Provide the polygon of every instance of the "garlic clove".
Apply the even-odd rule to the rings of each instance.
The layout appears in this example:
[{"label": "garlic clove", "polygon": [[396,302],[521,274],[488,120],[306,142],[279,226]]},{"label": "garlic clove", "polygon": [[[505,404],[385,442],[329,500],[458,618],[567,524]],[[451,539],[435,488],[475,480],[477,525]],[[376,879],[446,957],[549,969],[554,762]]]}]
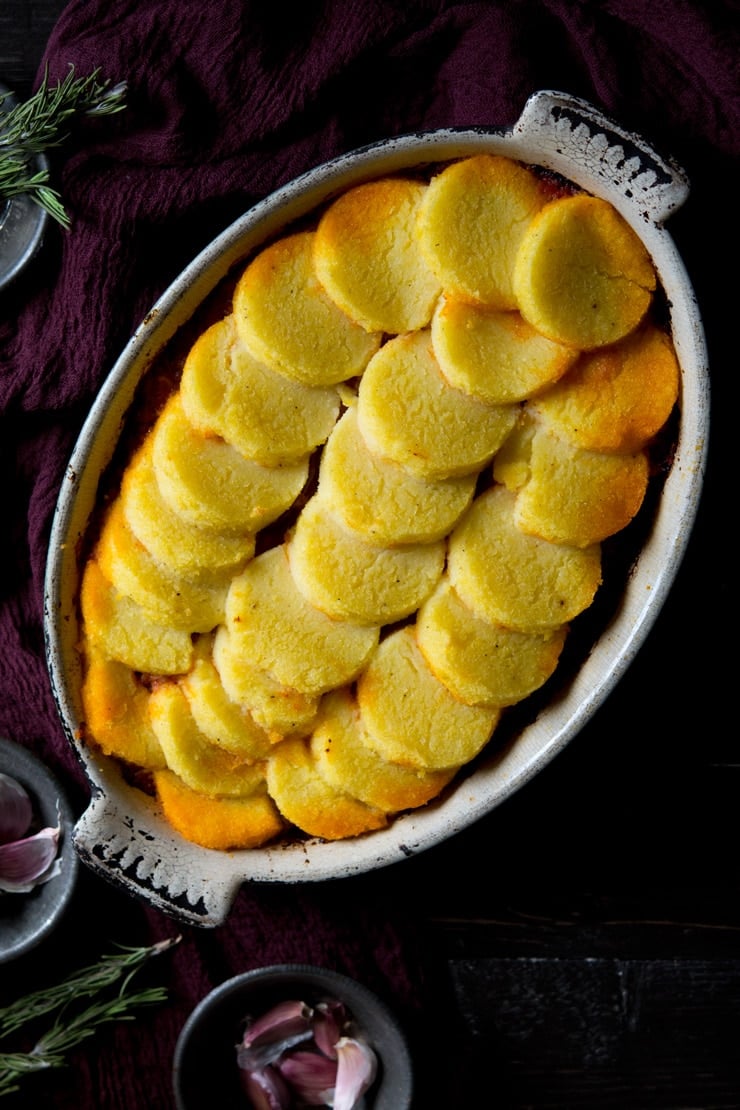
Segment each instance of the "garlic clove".
[{"label": "garlic clove", "polygon": [[313,1010],[302,1001],[290,1000],[278,1004],[256,1019],[248,1024],[238,1049],[237,1059],[240,1067],[246,1070],[260,1070],[271,1064],[286,1052],[312,1037],[311,1021],[313,1016]]},{"label": "garlic clove", "polygon": [[0,772],[0,844],[10,841],[14,841],[24,836],[31,824],[32,818],[32,806],[30,798],[22,785],[13,778]]},{"label": "garlic clove", "polygon": [[19,893],[29,893],[34,887],[47,881],[59,873],[59,861],[57,857],[60,827],[46,828],[31,836],[0,845],[0,891]]},{"label": "garlic clove", "polygon": [[337,1062],[317,1052],[298,1050],[287,1055],[278,1063],[279,1070],[299,1098],[301,1105],[312,1106],[332,1106],[337,1075]]},{"label": "garlic clove", "polygon": [[377,1059],[372,1049],[364,1041],[344,1036],[337,1043],[337,1078],[333,1106],[334,1110],[354,1110],[358,1100],[374,1081],[377,1071]]},{"label": "garlic clove", "polygon": [[253,1070],[242,1070],[242,1086],[254,1110],[288,1110],[292,1105],[292,1100],[288,1086],[278,1071],[269,1066],[263,1069]]},{"label": "garlic clove", "polygon": [[319,1002],[315,1009],[313,1021],[314,1038],[317,1046],[322,1053],[333,1060],[337,1059],[336,1046],[348,1021],[348,1017],[346,1009],[342,1003],[338,1001]]},{"label": "garlic clove", "polygon": [[246,1048],[276,1041],[310,1029],[312,1010],[306,1003],[296,1000],[289,1000],[277,1004],[261,1016],[248,1024],[242,1042]]}]

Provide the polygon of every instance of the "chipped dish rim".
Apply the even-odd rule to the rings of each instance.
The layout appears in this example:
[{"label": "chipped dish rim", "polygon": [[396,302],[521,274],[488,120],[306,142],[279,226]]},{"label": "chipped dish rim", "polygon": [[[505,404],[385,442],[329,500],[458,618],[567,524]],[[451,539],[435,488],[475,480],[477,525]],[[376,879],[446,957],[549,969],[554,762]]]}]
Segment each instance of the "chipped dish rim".
[{"label": "chipped dish rim", "polygon": [[[452,128],[395,137],[344,155],[305,173],[254,206],[205,248],[170,286],[145,318],[107,377],[85,423],[67,469],[52,528],[45,586],[45,632],[48,668],[61,721],[89,779],[93,800],[76,827],[75,842],[82,858],[102,874],[185,921],[210,926],[222,923],[241,884],[247,881],[315,881],[352,875],[382,867],[429,848],[471,825],[524,785],[580,731],[615,687],[644,642],[668,594],[686,549],[701,496],[709,430],[709,383],[703,327],[694,292],[675,244],[663,224],[688,197],[688,183],[680,168],[658,156],[640,137],[624,131],[586,102],[559,92],[542,91],[529,98],[519,121],[511,128]],[[670,309],[672,334],[682,372],[681,418],[673,464],[665,480],[651,530],[628,577],[620,607],[557,702],[546,706],[507,749],[477,761],[474,770],[428,805],[395,818],[387,828],[344,841],[324,842],[315,839],[227,853],[214,852],[185,842],[165,824],[152,800],[125,784],[112,761],[81,744],[80,661],[75,649],[77,580],[76,549],[94,505],[97,488],[140,379],[169,340],[230,271],[270,237],[346,187],[387,173],[481,152],[501,154],[558,172],[580,187],[611,202],[640,236],[653,260]]]}]

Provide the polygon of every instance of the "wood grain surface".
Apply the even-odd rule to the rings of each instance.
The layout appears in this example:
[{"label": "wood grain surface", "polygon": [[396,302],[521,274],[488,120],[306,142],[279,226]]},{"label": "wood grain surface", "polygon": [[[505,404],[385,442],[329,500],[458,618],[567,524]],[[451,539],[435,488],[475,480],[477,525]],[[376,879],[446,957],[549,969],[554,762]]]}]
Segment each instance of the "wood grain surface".
[{"label": "wood grain surface", "polygon": [[7,0],[0,2],[0,81],[15,92],[26,94],[32,89],[41,61],[44,47],[51,31],[65,4],[58,0]]}]

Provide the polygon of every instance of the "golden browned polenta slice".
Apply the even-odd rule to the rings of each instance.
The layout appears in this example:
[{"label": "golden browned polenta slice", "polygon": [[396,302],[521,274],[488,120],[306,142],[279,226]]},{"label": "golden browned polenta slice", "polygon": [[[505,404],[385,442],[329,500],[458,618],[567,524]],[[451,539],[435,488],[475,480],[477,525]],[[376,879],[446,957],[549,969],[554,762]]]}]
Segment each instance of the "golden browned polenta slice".
[{"label": "golden browned polenta slice", "polygon": [[273,521],[291,506],[305,484],[308,474],[308,460],[279,467],[266,467],[246,458],[232,446],[218,437],[206,434],[193,427],[185,416],[179,394],[174,394],[156,423],[153,435],[153,463],[161,493],[172,509],[191,523],[202,528],[234,534],[257,531]]},{"label": "golden browned polenta slice", "polygon": [[172,828],[186,839],[205,848],[225,851],[258,847],[279,835],[284,830],[284,823],[265,789],[242,797],[213,797],[194,791],[168,769],[154,773],[155,788],[165,818]]},{"label": "golden browned polenta slice", "polygon": [[151,727],[148,712],[149,691],[138,681],[130,666],[94,652],[89,653],[81,692],[85,719],[86,733],[103,752],[149,770],[166,767],[166,763],[158,740]]},{"label": "golden browned polenta slice", "polygon": [[340,690],[326,696],[322,709],[321,719],[311,737],[310,746],[318,773],[332,786],[388,814],[424,805],[447,785],[454,775],[455,770],[428,771],[389,762],[368,747],[358,708],[350,691]]},{"label": "golden browned polenta slice", "polygon": [[525,167],[504,157],[483,154],[467,158],[446,167],[431,180],[421,205],[418,230],[421,247],[445,292],[473,303],[480,303],[503,309],[517,308],[512,280],[515,259],[522,238],[530,222],[545,202],[545,195],[535,175]]},{"label": "golden browned polenta slice", "polygon": [[500,706],[513,705],[543,685],[556,668],[567,633],[567,625],[543,634],[518,632],[479,617],[461,600],[445,579],[420,609],[416,621],[417,642],[432,671],[459,699],[467,703]]},{"label": "golden browned polenta slice", "polygon": [[326,293],[315,274],[313,263],[314,232],[306,231],[285,236],[262,250],[248,266],[237,283],[233,300],[233,311],[240,339],[256,357],[274,369],[303,384],[314,386],[330,386],[360,374],[379,344],[380,334],[368,332],[344,313]]},{"label": "golden browned polenta slice", "polygon": [[445,542],[383,546],[370,542],[348,528],[328,507],[322,495],[316,495],[304,507],[286,547],[293,580],[312,604],[333,618],[375,625],[391,623],[411,614],[430,593],[441,575],[445,557]]},{"label": "golden browned polenta slice", "polygon": [[272,370],[253,356],[239,339],[232,314],[208,328],[195,342],[186,357],[180,384],[180,392],[184,411],[191,424],[202,431],[215,433],[234,446],[240,453],[264,466],[272,466],[299,461],[326,439],[339,414],[339,396],[335,388],[306,386]]},{"label": "golden browned polenta slice", "polygon": [[516,311],[502,311],[446,297],[441,299],[432,321],[431,330],[434,353],[447,380],[455,387],[490,404],[508,404],[526,399],[561,377],[577,359],[578,353],[575,349],[553,341],[537,331]]},{"label": "golden browned polenta slice", "polygon": [[423,183],[395,176],[351,188],[331,204],[319,221],[314,242],[314,264],[318,278],[330,296],[348,316],[360,323],[369,332],[377,331],[396,334],[414,330],[428,324],[441,286],[421,251],[415,232],[418,210],[426,188]]},{"label": "golden browned polenta slice", "polygon": [[358,681],[357,696],[367,745],[385,760],[424,770],[435,771],[457,768],[477,755],[490,738],[501,714],[497,707],[473,706],[463,703],[433,674],[418,646],[413,627],[407,626],[392,633],[384,639]]},{"label": "golden browned polenta slice", "polygon": [[387,823],[387,817],[383,811],[370,806],[330,785],[319,773],[305,738],[291,737],[277,745],[269,759],[267,767],[268,790],[278,809],[284,818],[308,834],[327,840],[335,840],[358,835],[384,827]]},{"label": "golden browned polenta slice", "polygon": [[357,417],[360,433],[372,451],[421,477],[436,479],[468,474],[479,470],[492,458],[516,421],[519,409],[512,405],[490,405],[451,385],[443,375],[433,352],[430,329],[423,330],[388,340],[369,363],[359,387]]},{"label": "golden browned polenta slice", "polygon": [[196,526],[175,512],[161,495],[152,460],[152,442],[149,436],[126,469],[121,484],[121,503],[126,522],[135,536],[154,557],[174,573],[198,583],[215,585],[222,581],[225,574],[233,575],[253,556],[255,545],[254,535],[246,531],[240,534],[221,533]]},{"label": "golden browned polenta slice", "polygon": [[179,682],[187,698],[193,719],[200,730],[210,741],[246,761],[263,759],[270,750],[273,738],[257,724],[245,707],[231,699],[224,688],[220,675],[211,658],[198,653],[192,670]]},{"label": "golden browned polenta slice", "polygon": [[193,646],[190,634],[152,621],[140,606],[117,590],[107,579],[94,559],[89,559],[83,574],[80,596],[81,610],[87,637],[102,653],[110,658],[126,664],[136,671],[161,675],[179,674],[188,671],[193,659]]},{"label": "golden browned polenta slice", "polygon": [[678,397],[679,369],[674,349],[667,335],[649,323],[610,347],[582,355],[578,363],[568,375],[534,401],[530,408],[561,436],[583,448],[595,451],[630,453],[638,451],[652,439],[665,423]]},{"label": "golden browned polenta slice", "polygon": [[378,643],[379,627],[331,619],[310,603],[298,588],[291,574],[285,549],[281,546],[271,549],[256,557],[232,583],[226,602],[226,622],[235,648],[253,666],[273,676],[279,683],[310,695],[316,695],[353,680],[366,663]]},{"label": "golden browned polenta slice", "polygon": [[112,505],[104,522],[95,554],[102,571],[118,591],[134,600],[148,615],[152,621],[191,633],[208,631],[220,623],[223,617],[227,590],[230,577],[225,575],[218,586],[200,585],[170,571],[153,557],[128,528],[119,498]]},{"label": "golden browned polenta slice", "polygon": [[647,487],[649,472],[647,454],[619,455],[589,451],[571,444],[550,433],[546,427],[537,427],[528,445],[528,478],[518,490],[514,512],[515,523],[522,531],[553,543],[586,548],[618,532],[630,522],[641,506]]},{"label": "golden browned polenta slice", "polygon": [[251,665],[243,653],[235,648],[234,639],[223,625],[215,634],[213,646],[213,660],[228,696],[246,708],[257,724],[273,735],[308,734],[316,719],[319,707],[319,696],[306,694],[300,691],[287,687],[265,672]]},{"label": "golden browned polenta slice", "polygon": [[446,535],[470,503],[475,490],[476,474],[471,474],[435,480],[422,478],[396,463],[383,458],[369,449],[358,429],[356,405],[346,411],[331,434],[323,451],[319,474],[319,489],[327,504],[354,530],[380,544],[434,542]]},{"label": "golden browned polenta slice", "polygon": [[526,632],[546,631],[568,622],[590,605],[601,582],[601,558],[599,545],[582,548],[552,543],[524,533],[515,523],[515,495],[500,485],[481,494],[449,538],[448,571],[451,583],[462,600],[479,616],[513,629]]},{"label": "golden browned polenta slice", "polygon": [[553,339],[583,349],[590,349],[615,342],[634,329],[647,312],[656,284],[656,275],[649,256],[640,239],[616,210],[606,201],[587,195],[575,195],[551,201],[530,224],[518,250],[514,272],[514,291],[520,312],[536,329]]},{"label": "golden browned polenta slice", "polygon": [[205,794],[224,796],[242,796],[251,794],[265,785],[265,764],[242,758],[211,742],[200,730],[191,712],[188,700],[178,682],[161,683],[152,691],[149,701],[149,714],[152,727],[160,743],[168,768],[192,789]]}]

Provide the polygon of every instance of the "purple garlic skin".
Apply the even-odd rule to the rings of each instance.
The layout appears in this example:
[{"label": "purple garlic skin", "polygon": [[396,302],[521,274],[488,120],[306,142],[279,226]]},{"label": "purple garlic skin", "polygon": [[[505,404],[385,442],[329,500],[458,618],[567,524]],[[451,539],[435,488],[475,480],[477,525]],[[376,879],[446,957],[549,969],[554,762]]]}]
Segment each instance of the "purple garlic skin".
[{"label": "purple garlic skin", "polygon": [[60,827],[47,827],[29,836],[33,818],[33,809],[31,800],[23,786],[10,776],[0,773],[0,893],[28,893],[36,887],[59,874],[60,864],[58,857]]}]

